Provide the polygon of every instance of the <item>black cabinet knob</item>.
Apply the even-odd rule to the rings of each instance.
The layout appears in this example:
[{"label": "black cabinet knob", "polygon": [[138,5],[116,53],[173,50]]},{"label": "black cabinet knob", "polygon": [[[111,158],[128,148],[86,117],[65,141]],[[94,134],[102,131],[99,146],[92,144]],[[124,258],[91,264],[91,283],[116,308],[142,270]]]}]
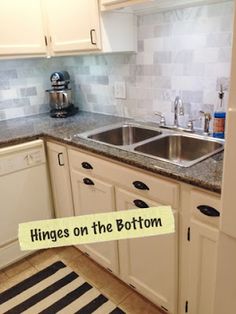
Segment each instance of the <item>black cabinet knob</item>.
[{"label": "black cabinet knob", "polygon": [[93,181],[92,180],[88,178],[84,178],[83,180],[84,184],[89,185],[95,185]]},{"label": "black cabinet knob", "polygon": [[134,181],[133,183],[134,187],[140,190],[149,190],[149,187],[144,183],[140,181]]},{"label": "black cabinet knob", "polygon": [[134,205],[139,208],[149,208],[149,205],[143,201],[138,199],[137,199],[133,201]]},{"label": "black cabinet knob", "polygon": [[206,205],[201,205],[197,206],[197,209],[203,214],[207,216],[214,217],[218,217],[220,216],[220,212],[214,208],[210,206]]},{"label": "black cabinet knob", "polygon": [[81,164],[84,169],[93,169],[92,165],[87,162],[82,162]]}]

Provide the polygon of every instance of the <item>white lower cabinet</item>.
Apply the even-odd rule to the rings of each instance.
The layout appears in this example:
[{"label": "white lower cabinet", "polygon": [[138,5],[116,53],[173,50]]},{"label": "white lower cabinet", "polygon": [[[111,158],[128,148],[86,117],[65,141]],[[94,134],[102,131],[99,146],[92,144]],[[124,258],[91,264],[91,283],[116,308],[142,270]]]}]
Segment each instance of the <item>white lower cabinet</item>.
[{"label": "white lower cabinet", "polygon": [[[71,167],[71,176],[74,204],[75,216],[92,214],[99,213],[110,212],[115,210],[114,187],[112,184],[99,180],[90,176],[87,176],[77,171]],[[118,273],[118,252],[117,241],[109,241],[107,242],[103,242],[78,246],[80,250],[86,253],[90,256],[96,261],[104,267],[116,274]]]},{"label": "white lower cabinet", "polygon": [[[165,179],[157,178],[129,168],[77,151],[69,149],[68,153],[69,157],[71,178],[75,213],[77,215],[89,214],[142,207],[156,206],[161,204],[178,206],[178,185]],[[177,249],[178,225],[177,212],[174,211],[176,222],[176,230],[174,234],[128,240],[112,241],[80,246],[81,250],[87,253],[96,261],[103,266],[111,270],[120,278],[154,303],[171,313],[176,314],[177,300],[177,285],[178,263]]]},{"label": "white lower cabinet", "polygon": [[[177,251],[177,236],[178,232],[177,223],[177,213],[173,212],[175,216],[176,226],[175,233],[167,235],[144,237],[134,239],[120,240],[119,243],[120,270],[120,275],[123,280],[149,299],[154,303],[171,313],[176,313],[177,289],[178,258]],[[118,188],[116,192],[117,206],[118,210],[132,209],[137,207],[152,207],[162,205],[142,197],[137,194],[132,193]]]},{"label": "white lower cabinet", "polygon": [[[111,241],[79,246],[82,251],[86,253],[99,264],[108,269],[144,296],[163,309],[172,314],[214,314],[213,309],[216,274],[216,262],[219,228],[220,200],[219,195],[199,189],[187,184],[182,184],[160,177],[148,174],[130,167],[70,148],[68,150],[70,174],[68,169],[66,148],[52,144],[48,144],[48,153],[55,204],[61,204],[60,214],[67,204],[63,200],[73,199],[73,204],[75,215],[81,215],[132,209],[138,207],[147,208],[151,206],[168,205],[172,207],[176,226],[175,233],[166,235]],[[61,165],[67,164],[67,168]]]},{"label": "white lower cabinet", "polygon": [[189,313],[194,314],[214,314],[214,299],[216,276],[217,245],[218,240],[219,232],[216,228],[208,225],[204,223],[198,221],[194,219],[191,219],[190,227],[191,229],[191,245],[190,249],[189,282],[191,284],[191,288],[189,291]]},{"label": "white lower cabinet", "polygon": [[68,161],[67,152],[66,148],[62,145],[57,144],[49,142],[47,144],[47,151],[48,167],[49,165],[51,183],[53,195],[55,215],[57,219],[58,218],[70,216],[74,216],[73,202],[72,198],[70,178],[69,168]]},{"label": "white lower cabinet", "polygon": [[182,254],[186,258],[182,258],[180,270],[180,279],[184,283],[180,289],[184,290],[185,300],[186,300],[179,312],[179,314],[187,313],[194,314],[214,314],[214,301],[216,277],[216,266],[219,231],[220,198],[212,193],[204,192],[190,187],[187,194],[188,199],[183,207],[183,216],[190,215],[183,227],[186,231],[186,238],[182,240],[183,249]]}]

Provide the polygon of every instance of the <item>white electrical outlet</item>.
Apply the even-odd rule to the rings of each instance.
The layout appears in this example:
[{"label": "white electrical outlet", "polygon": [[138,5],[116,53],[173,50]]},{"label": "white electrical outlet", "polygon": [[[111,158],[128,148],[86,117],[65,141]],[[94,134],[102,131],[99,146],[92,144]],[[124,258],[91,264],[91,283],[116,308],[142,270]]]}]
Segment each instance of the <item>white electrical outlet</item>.
[{"label": "white electrical outlet", "polygon": [[118,83],[118,81],[114,83],[114,97],[117,99],[126,99],[126,85],[124,81],[119,81]]}]

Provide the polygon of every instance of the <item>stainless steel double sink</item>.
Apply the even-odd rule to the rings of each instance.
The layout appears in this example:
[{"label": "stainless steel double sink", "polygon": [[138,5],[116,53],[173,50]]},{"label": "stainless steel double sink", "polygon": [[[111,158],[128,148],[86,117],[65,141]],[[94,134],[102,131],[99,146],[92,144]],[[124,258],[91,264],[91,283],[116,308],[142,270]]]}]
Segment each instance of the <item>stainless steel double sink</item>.
[{"label": "stainless steel double sink", "polygon": [[183,132],[179,132],[158,128],[149,127],[134,123],[120,123],[115,125],[111,125],[80,134],[76,134],[75,137],[79,137],[89,139],[97,142],[104,143],[110,146],[117,147],[125,150],[134,152],[183,167],[189,167],[223,150],[224,148],[224,141],[222,140],[214,139],[208,136],[204,136],[193,134],[187,134]]}]

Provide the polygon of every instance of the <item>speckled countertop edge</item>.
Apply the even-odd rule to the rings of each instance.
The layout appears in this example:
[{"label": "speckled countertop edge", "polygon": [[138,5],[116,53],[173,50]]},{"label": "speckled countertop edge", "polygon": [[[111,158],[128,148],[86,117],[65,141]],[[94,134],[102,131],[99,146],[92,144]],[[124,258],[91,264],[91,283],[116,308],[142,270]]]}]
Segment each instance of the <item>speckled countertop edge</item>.
[{"label": "speckled countertop edge", "polygon": [[177,180],[217,193],[221,193],[221,186],[223,163],[223,153],[220,153],[197,164],[188,168],[185,168],[177,166],[131,152],[125,151],[119,148],[110,146],[81,138],[72,139],[73,135],[97,128],[106,125],[129,120],[119,117],[111,116],[86,112],[81,112],[75,116],[64,119],[54,119],[45,114],[23,118],[8,120],[0,122],[0,147],[11,145],[15,145],[26,141],[30,141],[39,138],[43,138],[46,140],[54,140],[78,148],[83,149],[120,162],[157,174]]}]

